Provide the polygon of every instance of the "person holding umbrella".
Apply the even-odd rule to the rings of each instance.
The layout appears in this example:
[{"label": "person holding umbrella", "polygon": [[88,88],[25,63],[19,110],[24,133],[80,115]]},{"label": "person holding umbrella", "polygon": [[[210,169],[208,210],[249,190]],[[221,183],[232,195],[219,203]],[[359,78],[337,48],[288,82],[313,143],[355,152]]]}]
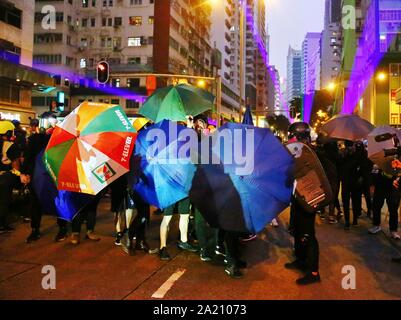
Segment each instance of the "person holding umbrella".
[{"label": "person holding umbrella", "polygon": [[[316,211],[312,213],[305,210],[300,204],[297,198],[294,195],[291,204],[291,227],[294,238],[294,243],[296,260],[290,263],[285,263],[285,268],[290,269],[298,269],[305,272],[305,276],[296,280],[297,285],[307,285],[322,281],[321,280],[319,270],[319,244],[315,234],[315,223]],[[311,139],[310,132],[310,128],[308,124],[303,122],[293,123],[289,128],[289,140],[298,141],[310,145]]]}]

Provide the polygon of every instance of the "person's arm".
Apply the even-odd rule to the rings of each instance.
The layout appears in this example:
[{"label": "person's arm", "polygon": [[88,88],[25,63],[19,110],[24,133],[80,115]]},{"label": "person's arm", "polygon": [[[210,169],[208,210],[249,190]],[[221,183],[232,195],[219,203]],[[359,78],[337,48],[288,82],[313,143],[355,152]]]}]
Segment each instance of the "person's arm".
[{"label": "person's arm", "polygon": [[30,183],[30,177],[24,174],[21,174],[20,169],[21,171],[21,153],[18,147],[14,144],[8,149],[7,153],[7,157],[11,160],[12,171],[11,172],[16,175],[20,177],[21,183],[26,184]]}]

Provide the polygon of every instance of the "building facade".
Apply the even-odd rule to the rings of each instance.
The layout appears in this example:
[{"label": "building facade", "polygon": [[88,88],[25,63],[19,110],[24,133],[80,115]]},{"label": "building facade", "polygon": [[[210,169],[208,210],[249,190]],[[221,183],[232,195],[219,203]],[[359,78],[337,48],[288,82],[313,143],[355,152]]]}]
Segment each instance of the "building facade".
[{"label": "building facade", "polygon": [[33,89],[43,86],[48,86],[53,84],[53,79],[47,74],[39,71],[32,68],[33,50],[34,0],[0,1],[0,110],[1,119],[18,120],[24,126],[29,125],[29,117],[34,118],[36,115],[31,105],[31,97]]},{"label": "building facade", "polygon": [[287,84],[286,93],[286,97],[287,103],[297,97],[301,97],[302,93],[302,50],[295,50],[290,46],[288,51],[287,60],[287,78],[286,82]]},{"label": "building facade", "polygon": [[303,94],[309,94],[316,90],[320,90],[320,70],[321,62],[320,64],[321,48],[321,33],[307,33],[304,40],[302,44],[301,76],[301,89]]}]

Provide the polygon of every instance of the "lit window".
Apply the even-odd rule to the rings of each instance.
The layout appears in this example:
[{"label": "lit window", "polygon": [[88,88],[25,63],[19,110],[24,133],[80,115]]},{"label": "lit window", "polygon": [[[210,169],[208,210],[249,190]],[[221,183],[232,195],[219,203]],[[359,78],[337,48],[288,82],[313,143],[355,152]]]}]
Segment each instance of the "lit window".
[{"label": "lit window", "polygon": [[86,68],[86,59],[85,58],[81,58],[80,61],[80,68]]},{"label": "lit window", "polygon": [[128,38],[128,46],[131,47],[137,47],[141,46],[141,38],[139,37],[132,37]]},{"label": "lit window", "polygon": [[129,24],[131,25],[138,26],[142,25],[142,17],[140,16],[133,16],[129,17]]}]

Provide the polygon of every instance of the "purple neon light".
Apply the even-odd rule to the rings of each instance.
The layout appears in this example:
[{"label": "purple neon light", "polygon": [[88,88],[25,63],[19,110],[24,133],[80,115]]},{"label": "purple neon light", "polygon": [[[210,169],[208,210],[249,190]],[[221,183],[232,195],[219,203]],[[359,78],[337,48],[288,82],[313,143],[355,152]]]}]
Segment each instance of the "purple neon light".
[{"label": "purple neon light", "polygon": [[[365,21],[365,23],[361,39],[355,57],[354,65],[351,73],[343,104],[341,108],[341,113],[346,114],[352,114],[354,111],[361,97],[364,93],[371,79],[374,75],[381,61],[387,52],[397,33],[386,33],[387,49],[382,51],[379,44],[378,48],[370,46],[373,44],[369,42],[371,37],[377,37],[378,31],[380,34],[380,27],[377,31],[375,21],[380,12],[377,12],[376,2],[377,0],[371,2]],[[401,9],[401,3],[397,3],[397,7]],[[368,21],[374,21],[374,23],[368,23]]]},{"label": "purple neon light", "polygon": [[247,3],[243,1],[242,5],[244,5],[244,11],[246,19],[247,25],[248,22],[251,27],[255,42],[257,43],[259,51],[269,75],[279,95],[280,102],[288,117],[290,119],[289,107],[282,94],[279,80],[277,78],[273,69],[269,67],[269,59],[267,51],[263,41],[260,36],[256,31],[254,19],[252,14],[248,15]]}]

